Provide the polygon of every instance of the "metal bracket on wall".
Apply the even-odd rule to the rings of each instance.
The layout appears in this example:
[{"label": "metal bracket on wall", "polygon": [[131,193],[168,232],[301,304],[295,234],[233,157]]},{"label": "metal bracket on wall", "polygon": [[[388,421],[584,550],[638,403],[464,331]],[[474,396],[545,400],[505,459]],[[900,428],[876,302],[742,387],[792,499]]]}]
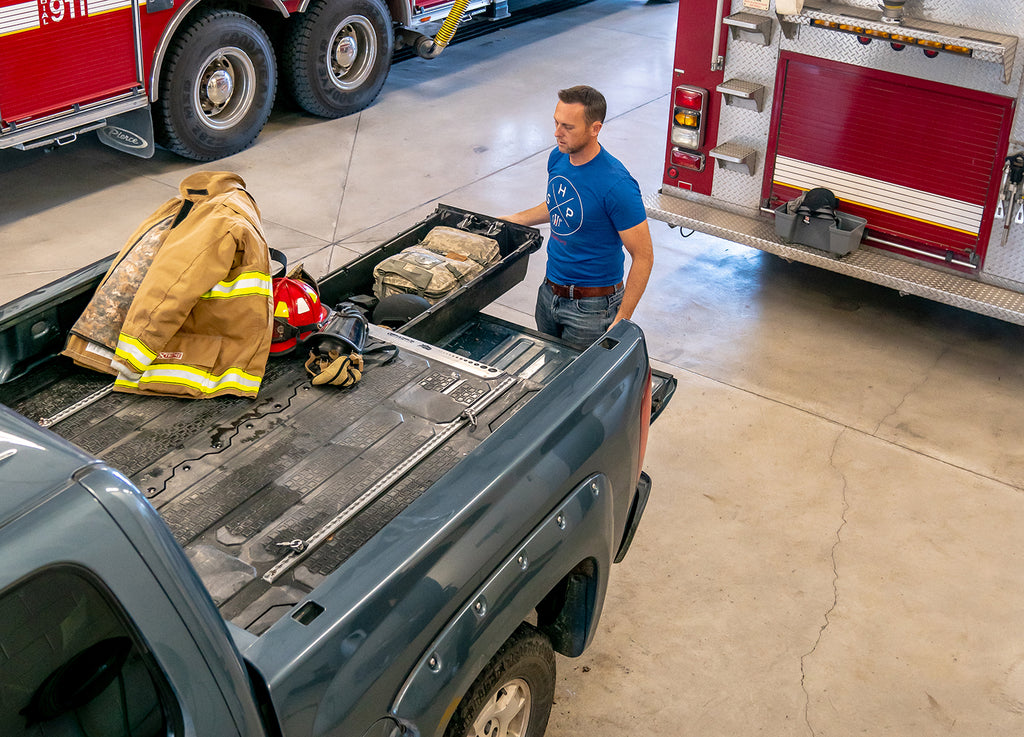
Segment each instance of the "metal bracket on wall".
[{"label": "metal bracket on wall", "polygon": [[734,78],[726,81],[716,87],[716,91],[723,94],[726,104],[752,109],[758,112],[762,112],[765,90],[764,85]]},{"label": "metal bracket on wall", "polygon": [[709,152],[710,156],[716,160],[719,168],[740,171],[752,176],[756,168],[757,156],[756,149],[731,142],[727,142],[717,146]]},{"label": "metal bracket on wall", "polygon": [[732,40],[746,40],[766,46],[770,44],[773,26],[771,17],[745,12],[739,12],[725,17],[723,22],[730,27]]}]

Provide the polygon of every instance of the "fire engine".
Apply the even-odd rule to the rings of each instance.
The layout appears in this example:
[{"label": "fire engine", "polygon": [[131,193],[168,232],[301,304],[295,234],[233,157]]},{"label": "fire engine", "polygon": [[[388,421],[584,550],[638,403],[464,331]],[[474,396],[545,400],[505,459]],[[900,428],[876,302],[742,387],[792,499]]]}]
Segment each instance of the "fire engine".
[{"label": "fire engine", "polygon": [[[1017,55],[1018,35],[1024,28],[1024,3],[977,0],[842,0],[692,0],[681,2],[669,102],[666,150],[660,191],[644,196],[649,216],[675,226],[702,231],[773,254],[1019,324],[1024,324],[1024,115],[1020,111],[1024,55]],[[820,187],[837,196],[840,219],[823,226],[792,208],[803,194]]]},{"label": "fire engine", "polygon": [[464,17],[500,19],[508,15],[507,0],[242,0],[228,3],[221,0],[0,0],[0,148],[24,149],[69,143],[86,131],[96,130],[105,144],[145,157],[152,155],[154,141],[187,158],[206,161],[229,155],[252,145],[270,115],[279,79],[304,110],[322,117],[338,117],[361,110],[374,100],[386,80],[395,48],[410,47],[421,56],[432,59],[444,49]]}]

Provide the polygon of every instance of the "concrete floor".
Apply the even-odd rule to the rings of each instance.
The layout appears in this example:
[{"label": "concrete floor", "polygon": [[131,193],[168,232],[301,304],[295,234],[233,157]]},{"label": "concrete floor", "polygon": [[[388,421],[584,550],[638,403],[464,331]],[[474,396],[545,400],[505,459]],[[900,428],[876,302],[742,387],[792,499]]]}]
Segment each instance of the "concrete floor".
[{"label": "concrete floor", "polygon": [[[601,628],[591,649],[579,660],[562,659],[548,737],[660,734],[711,735],[1017,735],[1024,726],[1024,492],[1024,330],[695,234],[687,238],[654,221],[656,273],[635,318],[647,334],[651,356],[678,377],[679,390],[652,433],[647,462],[655,492],[629,558],[614,570]],[[151,161],[134,160],[86,139],[56,153],[0,151],[0,303],[117,250],[138,222],[174,193],[183,175],[205,168],[239,171],[261,206],[271,243],[320,274],[430,214],[437,201],[499,215],[533,205],[542,198],[556,89],[585,81],[605,91],[611,107],[601,141],[630,167],[646,192],[657,189],[667,120],[673,34],[678,6],[627,0],[598,1],[451,48],[435,61],[411,60],[396,66],[374,107],[337,122],[316,119],[280,106],[254,148],[204,168],[160,151]],[[531,325],[533,291],[544,270],[539,253],[525,282],[497,302],[495,313]]]}]

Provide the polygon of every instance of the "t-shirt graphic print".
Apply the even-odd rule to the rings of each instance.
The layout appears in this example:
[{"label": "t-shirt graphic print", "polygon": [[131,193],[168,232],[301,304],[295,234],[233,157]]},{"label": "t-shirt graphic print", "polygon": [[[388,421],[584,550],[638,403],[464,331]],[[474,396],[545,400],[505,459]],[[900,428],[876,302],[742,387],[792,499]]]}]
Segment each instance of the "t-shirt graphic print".
[{"label": "t-shirt graphic print", "polygon": [[553,176],[548,183],[547,202],[550,218],[551,232],[555,235],[563,237],[569,236],[581,229],[583,222],[583,211],[582,200],[579,193],[570,180],[563,176]]}]

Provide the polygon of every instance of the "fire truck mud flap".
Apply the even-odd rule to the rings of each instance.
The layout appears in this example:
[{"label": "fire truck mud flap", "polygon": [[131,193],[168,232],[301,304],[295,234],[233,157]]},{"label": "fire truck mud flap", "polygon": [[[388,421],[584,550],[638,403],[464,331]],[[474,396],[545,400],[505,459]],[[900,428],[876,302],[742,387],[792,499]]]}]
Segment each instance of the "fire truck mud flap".
[{"label": "fire truck mud flap", "polygon": [[98,130],[97,134],[101,142],[115,149],[143,158],[152,158],[155,148],[152,118],[150,109],[146,107],[135,110],[110,118],[105,126]]},{"label": "fire truck mud flap", "polygon": [[753,217],[687,199],[684,191],[678,196],[662,192],[643,195],[649,218],[666,222],[669,226],[695,230],[771,253],[790,261],[797,261],[897,290],[902,294],[912,294],[1015,324],[1024,325],[1024,295],[998,286],[970,280],[905,261],[895,259],[869,247],[863,246],[839,259],[823,251],[801,245],[784,243],[775,233],[773,221],[769,215]]}]

